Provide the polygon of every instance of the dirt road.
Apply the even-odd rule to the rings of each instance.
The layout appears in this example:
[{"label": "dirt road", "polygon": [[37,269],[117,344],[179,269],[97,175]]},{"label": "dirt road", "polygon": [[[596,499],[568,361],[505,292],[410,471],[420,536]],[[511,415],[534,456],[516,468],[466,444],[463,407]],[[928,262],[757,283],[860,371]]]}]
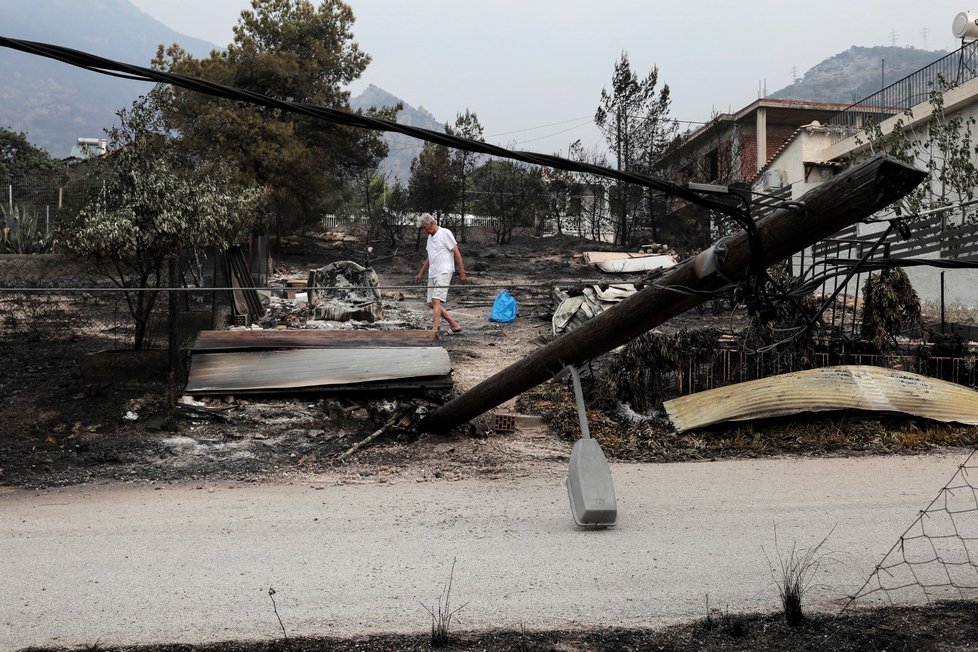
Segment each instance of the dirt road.
[{"label": "dirt road", "polygon": [[847,593],[857,590],[877,562],[956,470],[963,454],[883,458],[755,461],[613,466],[619,504],[619,527],[605,531],[581,531],[572,525],[563,480],[564,466],[546,465],[533,477],[516,479],[339,484],[337,475],[293,485],[213,484],[87,486],[42,492],[10,489],[0,497],[0,569],[5,597],[0,602],[0,650],[36,645],[122,644],[274,638],[282,635],[268,591],[273,586],[279,614],[290,636],[426,630],[430,622],[420,603],[435,605],[456,559],[451,607],[466,605],[460,614],[463,628],[564,628],[589,625],[655,625],[703,617],[708,604],[733,612],[776,609],[778,600],[767,558],[776,562],[775,525],[781,550],[814,545],[834,528],[811,599],[820,609],[835,609]]}]

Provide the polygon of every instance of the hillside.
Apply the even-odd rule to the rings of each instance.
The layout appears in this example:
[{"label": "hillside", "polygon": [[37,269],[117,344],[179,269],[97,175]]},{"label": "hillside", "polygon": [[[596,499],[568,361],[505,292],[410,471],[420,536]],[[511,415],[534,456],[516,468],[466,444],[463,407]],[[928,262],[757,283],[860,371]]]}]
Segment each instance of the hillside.
[{"label": "hillside", "polygon": [[853,46],[847,50],[824,60],[809,70],[796,82],[768,96],[772,98],[805,100],[851,104],[880,90],[882,84],[889,85],[924,67],[947,54],[947,52],[922,50],[910,47],[865,47]]},{"label": "hillside", "polygon": [[[420,153],[423,143],[416,139],[400,134],[385,133],[384,137],[389,146],[389,154],[382,166],[382,170],[392,181],[396,180],[406,185],[410,175],[410,164]],[[362,109],[390,107],[404,101],[375,85],[371,84],[358,95],[349,99],[353,110]],[[422,107],[415,108],[403,102],[403,107],[397,116],[397,123],[410,126],[444,132],[444,125]]]},{"label": "hillside", "polygon": [[[148,89],[147,83],[119,79],[75,68],[66,64],[7,49],[0,49],[0,77],[3,81],[3,91],[0,95],[0,127],[25,132],[32,143],[46,149],[55,157],[66,157],[78,137],[102,137],[105,129],[115,123],[115,114]],[[159,44],[178,43],[196,56],[205,56],[217,46],[178,33],[147,15],[125,0],[31,0],[0,0],[0,33],[8,37],[62,45],[139,65],[148,65]]]}]

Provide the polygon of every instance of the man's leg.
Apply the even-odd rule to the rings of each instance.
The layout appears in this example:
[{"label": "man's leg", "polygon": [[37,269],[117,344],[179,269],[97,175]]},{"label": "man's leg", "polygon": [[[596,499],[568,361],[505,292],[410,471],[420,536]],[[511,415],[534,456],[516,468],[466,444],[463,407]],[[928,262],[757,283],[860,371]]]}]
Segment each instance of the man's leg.
[{"label": "man's leg", "polygon": [[445,309],[443,303],[447,298],[448,289],[451,279],[451,274],[445,274],[429,280],[428,297],[428,305],[432,308],[433,316],[432,332],[437,335],[442,317],[447,322],[452,330],[456,331],[460,329],[458,322],[451,317]]},{"label": "man's leg", "polygon": [[436,309],[440,310],[441,315],[449,325],[452,331],[456,331],[460,330],[460,326],[458,322],[454,319],[451,316],[445,308],[443,303],[440,300],[437,304],[438,308]]},{"label": "man's leg", "polygon": [[444,310],[439,299],[433,298],[430,305],[431,305],[433,313],[433,319],[432,332],[437,335],[439,328],[442,314]]}]

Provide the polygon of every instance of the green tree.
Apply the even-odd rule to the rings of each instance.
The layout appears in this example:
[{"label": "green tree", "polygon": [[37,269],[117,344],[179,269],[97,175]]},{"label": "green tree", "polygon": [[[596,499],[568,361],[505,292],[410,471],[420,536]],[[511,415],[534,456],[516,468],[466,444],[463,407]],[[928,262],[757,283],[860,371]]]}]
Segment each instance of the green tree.
[{"label": "green tree", "polygon": [[[464,242],[466,238],[465,229],[465,217],[467,210],[468,187],[471,181],[471,176],[480,164],[484,157],[479,154],[465,150],[453,150],[451,160],[458,186],[457,194],[459,221],[458,226],[459,240]],[[446,133],[480,142],[484,140],[484,132],[476,114],[466,109],[464,113],[458,114],[453,128],[446,126]]]},{"label": "green tree", "polygon": [[168,278],[165,271],[171,260],[176,259],[184,270],[199,253],[213,246],[226,246],[240,233],[252,227],[261,194],[258,190],[234,187],[230,167],[201,162],[192,156],[175,140],[163,117],[163,107],[169,98],[169,90],[158,88],[136,101],[130,109],[119,112],[121,124],[109,132],[112,154],[90,172],[101,177],[101,187],[77,215],[66,219],[59,224],[57,241],[67,251],[90,259],[98,270],[122,288],[135,326],[134,349],[144,348],[149,320]]},{"label": "green tree", "polygon": [[392,249],[396,248],[404,234],[405,228],[410,222],[405,189],[398,183],[393,189],[388,186],[386,177],[376,170],[367,170],[356,176],[349,185],[352,191],[348,199],[336,210],[336,214],[340,219],[365,220],[367,225],[365,246],[369,255],[375,243],[382,242]]},{"label": "green tree", "polygon": [[458,188],[455,179],[449,148],[443,145],[426,143],[419,155],[411,164],[408,188],[414,208],[418,211],[433,213],[441,225],[443,218],[455,205]]},{"label": "green tree", "polygon": [[[945,109],[944,92],[955,86],[939,78],[936,88],[928,95],[932,114],[925,131],[907,125],[915,119],[910,109],[897,121],[889,133],[884,134],[878,122],[867,128],[865,136],[870,144],[869,154],[881,152],[927,171],[930,178],[901,200],[897,213],[915,214],[923,211],[952,207],[975,198],[978,188],[978,148],[973,137],[973,131],[978,122],[973,116],[958,113],[948,114]],[[965,220],[974,218],[964,207],[960,209],[959,218]],[[949,209],[944,216],[954,215],[954,211]]]},{"label": "green tree", "polygon": [[483,215],[493,218],[490,224],[497,244],[508,244],[511,240],[515,227],[535,227],[547,213],[547,193],[541,169],[518,164],[507,160],[491,160],[477,170],[473,177],[476,209]]},{"label": "green tree", "polygon": [[0,128],[0,188],[2,188],[2,207],[5,208],[7,222],[13,220],[15,212],[23,222],[25,218],[48,220],[48,212],[44,207],[57,207],[59,189],[65,185],[67,178],[66,167],[63,162],[52,158],[45,150],[36,147],[29,142],[25,134]]},{"label": "green tree", "polygon": [[[184,137],[185,145],[201,157],[232,162],[242,185],[258,184],[270,188],[268,209],[283,226],[297,226],[316,220],[327,196],[336,194],[344,179],[362,170],[373,170],[386,153],[386,144],[376,132],[339,126],[273,109],[236,103],[177,89],[169,117]],[[233,42],[223,51],[213,51],[208,58],[197,60],[178,46],[159,50],[154,63],[157,67],[265,94],[278,99],[349,111],[347,86],[361,75],[370,59],[352,39],[354,16],[349,6],[339,0],[327,0],[314,4],[308,0],[252,0],[251,9],[243,12],[234,30]]]},{"label": "green tree", "polygon": [[16,132],[6,129],[0,129],[0,183],[17,185],[22,183],[27,179],[41,179],[53,181],[63,181],[65,168],[63,163],[51,157],[46,151],[31,144],[24,133]]},{"label": "green tree", "polygon": [[411,201],[407,189],[398,182],[393,187],[388,189],[384,205],[372,227],[378,239],[386,243],[391,250],[395,250],[403,239],[408,228],[415,225],[411,214]]},{"label": "green tree", "polygon": [[[645,78],[640,80],[631,68],[627,53],[623,52],[614,69],[610,91],[602,88],[599,106],[595,114],[595,121],[614,154],[618,170],[652,175],[655,163],[660,157],[675,129],[675,122],[668,119],[671,100],[669,86],[664,84],[658,89],[658,68],[654,67]],[[656,204],[650,188],[646,192],[630,183],[618,182],[616,186],[614,210],[616,221],[616,243],[624,245],[630,243],[634,226],[639,219],[638,213],[644,201],[644,215],[654,239]]]}]

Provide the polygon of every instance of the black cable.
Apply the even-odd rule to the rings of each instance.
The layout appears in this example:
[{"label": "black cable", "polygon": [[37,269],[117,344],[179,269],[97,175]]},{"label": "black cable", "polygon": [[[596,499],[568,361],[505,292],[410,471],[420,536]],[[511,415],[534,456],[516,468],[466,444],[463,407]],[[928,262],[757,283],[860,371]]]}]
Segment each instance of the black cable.
[{"label": "black cable", "polygon": [[61,46],[0,36],[0,46],[60,61],[98,73],[143,81],[167,84],[207,95],[276,109],[315,118],[340,125],[378,131],[399,133],[443,146],[569,171],[589,173],[653,189],[721,213],[734,216],[736,209],[728,204],[704,197],[678,184],[654,177],[627,172],[539,153],[513,150],[436,131],[405,125],[371,116],[297,102],[280,100],[263,94],[184,75],[124,63]]}]

